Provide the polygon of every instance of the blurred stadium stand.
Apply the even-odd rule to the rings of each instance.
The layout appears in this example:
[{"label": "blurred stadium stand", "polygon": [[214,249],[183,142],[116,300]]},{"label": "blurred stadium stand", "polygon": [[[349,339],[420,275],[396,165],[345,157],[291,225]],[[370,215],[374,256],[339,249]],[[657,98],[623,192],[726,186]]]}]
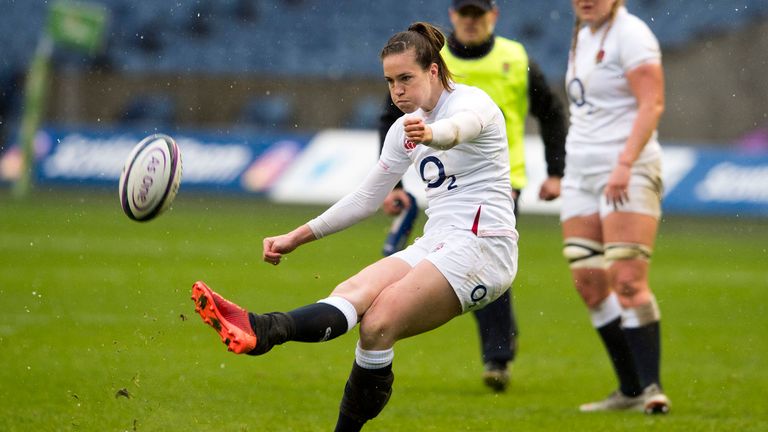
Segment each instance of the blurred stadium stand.
[{"label": "blurred stadium stand", "polygon": [[176,109],[176,105],[171,95],[153,93],[149,94],[137,95],[130,99],[125,107],[121,112],[119,116],[120,121],[133,125],[154,124],[160,127],[167,127],[175,123]]},{"label": "blurred stadium stand", "polygon": [[289,127],[293,110],[291,102],[286,97],[279,95],[273,96],[265,96],[253,97],[246,102],[243,107],[239,119],[242,126],[258,129],[271,129],[284,130]]},{"label": "blurred stadium stand", "polygon": [[[362,7],[358,0],[335,0],[332,6],[309,1],[259,0],[198,0],[193,2],[116,0],[101,0],[112,12],[113,18],[109,32],[108,54],[120,72],[264,73],[300,76],[377,76],[380,72],[377,55],[389,35],[415,20],[426,20],[447,27],[447,0],[421,0],[409,2],[408,7],[398,7],[396,2],[371,2]],[[705,33],[727,31],[768,15],[768,3],[764,0],[628,0],[631,10],[647,22],[666,47],[678,45]],[[543,1],[503,0],[498,2],[502,10],[496,33],[521,40],[548,74],[553,77],[562,75],[572,20],[570,5],[567,1]],[[21,67],[28,61],[45,18],[47,2],[29,0],[12,2],[0,17],[0,40],[13,42],[4,45],[8,51],[1,68]]]},{"label": "blurred stadium stand", "polygon": [[383,105],[385,98],[381,97],[370,96],[360,99],[357,103],[353,105],[351,113],[348,115],[349,121],[345,126],[349,128],[366,129],[377,129],[379,118],[381,114]]},{"label": "blurred stadium stand", "polygon": [[[321,2],[300,0],[199,0],[188,2],[165,0],[101,0],[112,13],[105,52],[95,58],[69,52],[57,53],[54,66],[59,75],[89,74],[88,85],[100,83],[93,71],[155,80],[178,76],[202,76],[247,82],[249,90],[267,81],[268,90],[281,87],[284,94],[276,99],[231,100],[237,105],[191,119],[187,111],[207,109],[198,96],[191,107],[184,105],[183,96],[176,95],[176,107],[156,101],[125,111],[131,102],[129,95],[115,94],[120,100],[115,121],[145,112],[162,117],[163,121],[201,121],[212,119],[279,125],[295,124],[308,128],[328,125],[322,121],[306,120],[313,111],[332,124],[370,127],[376,101],[375,91],[382,92],[378,52],[389,36],[417,20],[429,21],[449,29],[447,0],[431,0],[363,2],[356,0]],[[768,18],[768,0],[628,0],[628,8],[647,22],[656,33],[666,51],[680,50],[702,37],[729,33]],[[570,3],[566,0],[548,1],[500,0],[501,12],[497,34],[517,39],[526,45],[530,55],[543,69],[554,86],[559,87],[564,72],[573,20]],[[0,42],[4,49],[0,63],[0,76],[8,76],[26,69],[44,24],[49,2],[40,0],[9,0],[0,15]],[[356,108],[352,111],[340,109],[336,117],[324,115],[312,103],[299,103],[298,97],[315,97],[290,88],[288,81],[326,80],[319,88],[335,95],[348,79],[367,81],[351,94],[333,100]],[[166,91],[179,93],[182,88],[171,85]],[[55,120],[57,113],[55,104],[51,110]],[[227,117],[216,117],[222,113],[229,113]]]}]

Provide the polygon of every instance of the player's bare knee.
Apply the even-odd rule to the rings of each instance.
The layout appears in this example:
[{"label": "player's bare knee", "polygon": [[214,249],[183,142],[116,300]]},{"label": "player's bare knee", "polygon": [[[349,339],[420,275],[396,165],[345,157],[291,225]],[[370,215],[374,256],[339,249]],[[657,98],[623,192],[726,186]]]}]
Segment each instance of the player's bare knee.
[{"label": "player's bare knee", "polygon": [[572,270],[574,285],[578,293],[584,302],[589,307],[594,307],[601,303],[606,298],[609,293],[608,283],[605,270],[601,268],[577,268]]},{"label": "player's bare knee", "polygon": [[602,303],[607,296],[607,294],[594,290],[590,290],[586,291],[579,291],[580,296],[587,307],[591,309],[596,307]]},{"label": "player's bare knee", "polygon": [[605,245],[605,254],[606,260],[610,267],[611,281],[611,285],[621,300],[623,304],[629,304],[633,303],[633,299],[645,290],[647,284],[645,276],[647,265],[652,255],[652,250],[647,246],[637,243],[612,242]]},{"label": "player's bare knee", "polygon": [[391,347],[394,343],[396,339],[394,332],[392,322],[383,314],[376,313],[376,311],[369,310],[363,317],[360,323],[360,345],[366,349],[377,349],[383,347]]},{"label": "player's bare knee", "polygon": [[597,277],[593,275],[592,277],[582,277],[575,280],[575,286],[580,296],[587,307],[593,308],[599,305],[609,294],[609,290],[604,275]]},{"label": "player's bare knee", "polygon": [[640,293],[642,289],[642,285],[641,281],[635,278],[627,277],[629,278],[622,278],[620,277],[615,280],[614,285],[614,289],[620,299],[626,299],[628,300],[633,298]]}]

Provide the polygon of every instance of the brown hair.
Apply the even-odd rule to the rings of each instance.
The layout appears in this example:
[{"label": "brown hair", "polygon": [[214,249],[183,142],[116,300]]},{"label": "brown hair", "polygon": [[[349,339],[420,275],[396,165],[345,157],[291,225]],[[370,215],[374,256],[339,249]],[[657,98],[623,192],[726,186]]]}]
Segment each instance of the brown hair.
[{"label": "brown hair", "polygon": [[[575,65],[576,50],[578,39],[578,35],[583,24],[577,14],[575,14],[575,19],[571,43],[571,48],[569,54],[570,61]],[[625,0],[616,0],[611,9],[609,16],[609,25],[601,41],[600,50],[602,50],[602,45],[608,32],[611,28],[619,8],[625,3]],[[596,60],[598,62],[603,59],[600,58]]]},{"label": "brown hair", "polygon": [[382,50],[380,56],[382,60],[389,55],[402,53],[410,49],[414,49],[416,56],[416,62],[425,70],[429,68],[432,63],[438,64],[438,75],[444,88],[450,91],[453,77],[440,53],[446,41],[444,34],[436,27],[426,22],[415,22],[409,26],[407,31],[400,32],[392,36]]}]

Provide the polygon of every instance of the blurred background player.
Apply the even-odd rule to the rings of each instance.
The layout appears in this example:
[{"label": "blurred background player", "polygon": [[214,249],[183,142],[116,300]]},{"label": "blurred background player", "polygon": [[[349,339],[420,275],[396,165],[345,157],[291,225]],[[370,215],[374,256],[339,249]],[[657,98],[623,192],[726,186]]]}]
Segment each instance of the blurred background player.
[{"label": "blurred background player", "polygon": [[[563,175],[565,155],[565,138],[567,129],[563,105],[552,91],[539,67],[530,59],[521,43],[493,34],[499,13],[495,0],[453,0],[448,10],[453,29],[442,52],[443,57],[454,75],[456,81],[478,87],[486,91],[500,108],[505,117],[511,168],[510,180],[516,212],[518,198],[527,181],[525,169],[524,129],[526,116],[529,110],[538,121],[544,145],[548,176],[540,187],[539,198],[551,201],[560,195],[560,179]],[[474,312],[480,335],[484,366],[483,381],[495,391],[503,391],[509,383],[508,364],[515,359],[518,329],[513,310],[510,289],[491,305]],[[384,250],[394,250],[394,244],[403,244],[410,233],[416,214],[416,203],[399,183],[384,202],[383,209],[389,215],[400,215],[394,220]],[[387,98],[379,127],[381,145],[392,123],[403,113]]]},{"label": "blurred background player", "polygon": [[392,393],[394,345],[398,340],[432,330],[465,312],[483,307],[506,291],[515,276],[517,265],[517,235],[511,192],[503,115],[488,95],[478,88],[454,83],[440,53],[446,39],[433,25],[416,22],[406,31],[395,34],[381,52],[384,74],[394,101],[406,113],[389,129],[379,161],[362,184],[318,217],[288,233],[264,239],[264,261],[277,265],[284,255],[304,244],[344,229],[375,213],[389,192],[412,164],[420,169],[427,191],[428,208],[432,216],[426,225],[424,235],[406,249],[375,262],[336,287],[330,297],[287,313],[251,314],[222,298],[198,281],[192,291],[197,310],[206,323],[213,327],[232,352],[259,355],[286,341],[324,342],[351,330],[360,319],[360,335],[351,372],[344,391],[336,431],[357,431],[384,408]]},{"label": "blurred background player", "polygon": [[564,239],[564,255],[569,261],[575,286],[589,310],[592,322],[606,347],[619,381],[619,389],[602,401],[581,405],[581,411],[633,410],[642,409],[649,413],[668,412],[669,400],[662,392],[659,374],[660,360],[659,308],[648,282],[648,269],[661,211],[661,148],[657,138],[656,129],[664,107],[664,83],[660,49],[656,38],[644,22],[629,13],[621,0],[571,0],[576,18],[566,79],[567,90],[570,101],[571,124],[567,139],[567,162],[563,186],[561,220]]}]

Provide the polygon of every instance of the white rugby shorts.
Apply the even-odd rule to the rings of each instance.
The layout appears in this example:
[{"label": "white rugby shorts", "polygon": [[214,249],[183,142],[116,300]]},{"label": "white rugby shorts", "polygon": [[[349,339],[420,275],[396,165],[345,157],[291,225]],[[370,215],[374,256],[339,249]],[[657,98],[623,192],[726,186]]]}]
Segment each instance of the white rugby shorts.
[{"label": "white rugby shorts", "polygon": [[611,172],[585,175],[580,175],[566,169],[561,188],[561,207],[560,220],[564,221],[573,217],[589,215],[599,213],[601,219],[613,212],[627,212],[644,214],[652,216],[658,219],[661,215],[661,201],[663,190],[661,175],[661,161],[653,162],[632,166],[628,191],[629,201],[615,206],[606,199],[604,192]]},{"label": "white rugby shorts", "polygon": [[414,243],[403,250],[391,255],[405,261],[413,267],[424,259],[430,261],[447,279],[460,301],[463,312],[480,309],[500,296],[511,286],[517,271],[518,250],[516,238],[510,237],[478,237],[469,230],[443,229],[416,239]]}]

